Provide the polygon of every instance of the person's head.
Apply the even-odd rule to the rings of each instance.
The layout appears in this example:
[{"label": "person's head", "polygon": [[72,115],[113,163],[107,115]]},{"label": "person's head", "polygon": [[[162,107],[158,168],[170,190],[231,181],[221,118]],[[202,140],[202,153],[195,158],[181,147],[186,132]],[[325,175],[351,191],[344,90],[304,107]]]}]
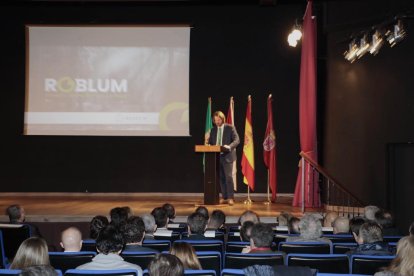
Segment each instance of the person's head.
[{"label": "person's head", "polygon": [[110,212],[111,224],[117,227],[118,227],[124,223],[126,223],[126,221],[128,218],[128,211],[126,208],[122,207],[116,207],[110,210]]},{"label": "person's head", "polygon": [[341,216],[342,217],[337,217],[333,223],[333,234],[344,233],[349,233],[350,228],[349,219]]},{"label": "person's head", "polygon": [[349,221],[350,227],[350,231],[354,236],[355,240],[359,234],[359,230],[362,225],[366,222],[364,218],[362,217],[354,217]]},{"label": "person's head", "polygon": [[145,233],[151,235],[156,231],[157,227],[156,222],[155,224],[155,220],[153,216],[154,215],[149,214],[145,214],[141,217],[144,223],[145,227]]},{"label": "person's head", "polygon": [[369,206],[364,207],[364,216],[366,220],[374,221],[375,220],[375,216],[376,212],[380,211],[380,208],[376,206],[371,205]]},{"label": "person's head", "polygon": [[107,217],[103,216],[96,216],[91,220],[90,227],[90,238],[95,239],[97,238],[101,229],[105,228],[109,223]]},{"label": "person's head", "polygon": [[258,214],[253,211],[248,210],[244,212],[240,215],[240,216],[238,221],[239,225],[244,225],[242,224],[246,221],[253,221],[251,222],[256,223],[260,222],[260,219]]},{"label": "person's head", "polygon": [[263,223],[257,223],[255,224],[254,224],[251,230],[250,243],[250,244],[253,249],[255,248],[264,247],[268,247],[270,248],[272,244],[274,236],[272,227],[270,225]]},{"label": "person's head", "polygon": [[281,212],[279,216],[277,218],[278,222],[278,226],[288,226],[288,222],[291,217],[292,216],[288,213],[286,212]]},{"label": "person's head", "polygon": [[300,219],[299,228],[300,232],[300,236],[306,239],[311,239],[309,240],[320,238],[322,235],[322,225],[320,219],[311,214],[306,214]]},{"label": "person's head", "polygon": [[173,255],[169,254],[157,254],[151,261],[148,266],[148,270],[149,276],[166,276],[164,275],[173,276],[183,276],[184,274],[184,267],[182,263],[179,259],[179,258]]},{"label": "person's head", "polygon": [[329,211],[331,212],[327,212],[324,218],[323,225],[323,227],[333,227],[333,223],[338,216],[338,214],[337,212]]},{"label": "person's head", "polygon": [[204,216],[205,216],[206,220],[209,220],[209,212],[207,208],[203,206],[200,206],[196,208],[195,213],[198,213]]},{"label": "person's head", "polygon": [[169,220],[171,220],[175,219],[175,215],[176,215],[174,206],[173,205],[169,203],[165,203],[162,207],[166,212],[167,214],[167,218],[168,216]]},{"label": "person's head", "polygon": [[397,244],[397,249],[396,256],[387,269],[399,275],[410,276],[414,276],[414,236],[407,236],[400,239]]},{"label": "person's head", "polygon": [[163,228],[167,227],[168,222],[168,218],[167,213],[164,208],[160,207],[157,207],[152,210],[151,215],[154,217],[157,228]]},{"label": "person's head", "polygon": [[245,221],[241,227],[240,232],[241,241],[248,242],[250,242],[251,232],[251,230],[254,224],[252,221]]},{"label": "person's head", "polygon": [[365,223],[360,227],[359,231],[359,235],[358,235],[356,240],[358,244],[368,244],[376,242],[380,242],[383,241],[383,236],[381,227],[376,223],[371,221]]},{"label": "person's head", "polygon": [[133,211],[129,206],[120,207],[126,211],[127,215],[128,218],[132,216],[133,216]]},{"label": "person's head", "polygon": [[48,250],[47,242],[43,239],[38,237],[31,237],[22,242],[22,243],[19,247],[11,265],[10,264],[10,269],[23,269],[30,266],[39,265],[50,265],[49,261]]},{"label": "person's head", "polygon": [[25,268],[20,272],[19,276],[58,276],[58,274],[57,272],[52,266],[48,265],[38,265],[34,266],[30,266]]},{"label": "person's head", "polygon": [[213,121],[215,125],[219,127],[223,125],[224,124],[226,120],[225,121],[225,116],[223,112],[219,111],[215,111],[217,112],[214,112],[213,117]]},{"label": "person's head", "polygon": [[299,234],[300,232],[299,227],[300,219],[296,217],[291,217],[288,222],[288,233],[291,234]]},{"label": "person's head", "polygon": [[186,269],[191,269],[198,270],[202,269],[201,265],[198,259],[194,249],[192,245],[188,243],[183,242],[179,242],[177,243],[173,243],[172,247],[170,251],[170,254],[177,256],[183,264],[185,270]]},{"label": "person's head", "polygon": [[409,235],[414,236],[414,222],[410,225],[409,230]]},{"label": "person's head", "polygon": [[375,213],[375,222],[377,222],[383,229],[392,228],[394,225],[393,217],[391,213],[388,211],[384,210],[380,210]]},{"label": "person's head", "polygon": [[61,240],[60,244],[62,248],[63,248],[65,252],[77,252],[81,251],[82,243],[82,235],[78,228],[74,227],[70,227],[65,230],[61,233]]},{"label": "person's head", "polygon": [[216,230],[220,228],[225,225],[226,216],[224,212],[220,210],[214,210],[211,214],[208,224],[207,228]]},{"label": "person's head", "polygon": [[204,234],[206,228],[207,222],[207,220],[205,216],[199,213],[194,213],[190,215],[189,215],[187,219],[187,222],[190,234],[197,234],[201,235]]},{"label": "person's head", "polygon": [[128,219],[126,223],[120,227],[122,235],[123,235],[124,243],[127,244],[142,244],[142,242],[145,232],[145,225],[143,221],[140,217],[133,216]]},{"label": "person's head", "polygon": [[23,223],[25,220],[25,211],[23,207],[19,205],[10,205],[6,210],[6,214],[8,215],[10,223]]},{"label": "person's head", "polygon": [[96,240],[96,244],[97,250],[98,252],[106,255],[110,253],[119,254],[123,248],[124,242],[122,235],[118,229],[118,228],[110,224],[106,227],[101,230],[97,239]]}]

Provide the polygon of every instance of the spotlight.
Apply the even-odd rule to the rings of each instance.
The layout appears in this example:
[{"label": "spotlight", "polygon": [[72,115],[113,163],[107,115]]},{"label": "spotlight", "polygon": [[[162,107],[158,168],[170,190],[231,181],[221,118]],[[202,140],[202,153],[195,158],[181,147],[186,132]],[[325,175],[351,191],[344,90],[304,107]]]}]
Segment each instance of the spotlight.
[{"label": "spotlight", "polygon": [[401,20],[398,20],[396,24],[393,26],[393,30],[388,30],[386,34],[386,38],[389,43],[391,47],[393,47],[398,43],[405,38],[406,34],[403,24]]},{"label": "spotlight", "polygon": [[352,63],[357,59],[357,53],[359,49],[357,45],[355,38],[349,45],[349,50],[344,53],[344,58]]},{"label": "spotlight", "polygon": [[288,39],[287,39],[289,46],[294,47],[296,47],[298,43],[302,36],[301,27],[300,25],[296,23],[293,29],[289,35],[288,34]]},{"label": "spotlight", "polygon": [[360,39],[360,43],[359,48],[356,53],[357,57],[360,58],[366,54],[369,51],[370,45],[367,40],[367,36],[366,34]]},{"label": "spotlight", "polygon": [[383,45],[384,44],[384,40],[382,36],[381,37],[381,33],[377,30],[372,36],[372,40],[370,49],[369,50],[370,54],[375,55],[373,56],[377,55],[380,49]]}]

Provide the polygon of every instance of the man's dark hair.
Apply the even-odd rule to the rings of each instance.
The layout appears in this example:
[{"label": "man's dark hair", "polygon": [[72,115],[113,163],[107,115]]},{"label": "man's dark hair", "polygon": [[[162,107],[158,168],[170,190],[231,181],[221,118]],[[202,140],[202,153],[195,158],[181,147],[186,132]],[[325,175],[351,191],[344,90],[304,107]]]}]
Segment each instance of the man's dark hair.
[{"label": "man's dark hair", "polygon": [[255,247],[271,247],[273,240],[274,234],[271,226],[267,224],[263,223],[257,223],[253,225],[250,238],[253,240]]},{"label": "man's dark hair", "polygon": [[351,233],[356,233],[354,234],[359,235],[359,230],[362,225],[366,222],[364,218],[360,217],[354,217],[350,220],[349,225],[350,223],[350,229]]},{"label": "man's dark hair", "polygon": [[101,229],[105,228],[109,223],[107,217],[103,216],[96,216],[91,220],[90,225],[90,238],[92,239],[96,239],[98,236]]},{"label": "man's dark hair", "polygon": [[194,213],[189,216],[188,215],[187,223],[190,229],[192,235],[193,234],[200,234],[200,235],[204,234],[206,228],[207,222],[207,221],[206,217],[199,213]]},{"label": "man's dark hair", "polygon": [[245,221],[241,227],[240,232],[240,236],[242,241],[246,242],[250,242],[251,230],[254,224],[254,222],[250,221]]},{"label": "man's dark hair", "polygon": [[152,210],[151,215],[153,215],[154,218],[157,226],[158,228],[162,228],[167,227],[168,218],[167,213],[165,209],[161,207],[157,207]]},{"label": "man's dark hair", "polygon": [[381,210],[380,210],[375,213],[375,220],[383,229],[392,228],[394,225],[393,217],[391,213],[389,211]]},{"label": "man's dark hair", "polygon": [[20,276],[58,276],[58,274],[57,272],[52,266],[48,265],[36,265],[34,266],[29,266],[23,269],[22,270],[19,275]]},{"label": "man's dark hair", "polygon": [[169,203],[165,203],[162,207],[166,212],[167,213],[167,217],[171,220],[173,220],[175,217],[175,209],[173,205]]},{"label": "man's dark hair", "polygon": [[195,213],[198,213],[204,216],[205,216],[206,220],[210,219],[209,218],[209,212],[207,208],[203,206],[198,206],[200,207],[196,208]]},{"label": "man's dark hair", "polygon": [[157,254],[151,261],[148,266],[148,271],[150,276],[162,276],[166,275],[171,276],[180,276],[184,275],[184,267],[182,263],[179,258],[174,255],[168,254]]},{"label": "man's dark hair", "polygon": [[8,215],[10,223],[17,223],[19,219],[20,219],[22,214],[21,211],[21,206],[16,204],[17,205],[12,205],[7,208],[6,210],[6,214]]},{"label": "man's dark hair", "polygon": [[220,228],[221,226],[225,224],[226,216],[224,212],[220,210],[214,210],[210,216],[209,227],[214,229],[216,230]]},{"label": "man's dark hair", "polygon": [[111,224],[117,227],[118,227],[126,222],[128,218],[128,211],[126,208],[122,207],[117,207],[110,210],[110,212]]},{"label": "man's dark hair", "polygon": [[123,236],[124,242],[125,244],[138,243],[142,241],[145,231],[145,225],[143,221],[140,217],[135,216],[131,216],[127,221],[127,222],[120,227],[120,230]]},{"label": "man's dark hair", "polygon": [[382,228],[375,222],[370,221],[372,222],[367,222],[362,225],[359,230],[359,234],[358,237],[361,237],[364,244],[368,243],[368,244],[376,242],[380,242],[384,240],[383,239]]},{"label": "man's dark hair", "polygon": [[118,228],[110,224],[106,227],[101,230],[96,240],[96,245],[99,252],[104,254],[106,255],[110,253],[116,253],[122,250],[124,243],[124,241],[122,235],[118,229]]},{"label": "man's dark hair", "polygon": [[300,219],[296,217],[291,217],[288,221],[288,233],[291,234],[300,234],[300,232],[298,226]]}]

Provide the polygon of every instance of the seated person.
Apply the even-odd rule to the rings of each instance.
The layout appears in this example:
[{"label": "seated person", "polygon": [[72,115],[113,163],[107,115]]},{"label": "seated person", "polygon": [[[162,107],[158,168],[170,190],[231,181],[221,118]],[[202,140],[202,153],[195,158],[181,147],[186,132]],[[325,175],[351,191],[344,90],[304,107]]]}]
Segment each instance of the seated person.
[{"label": "seated person", "polygon": [[184,268],[182,262],[176,256],[169,254],[157,254],[151,261],[148,266],[148,270],[149,276],[183,276],[184,274]]},{"label": "seated person", "polygon": [[206,240],[209,239],[205,237],[204,234],[206,228],[207,222],[207,220],[205,216],[199,213],[194,213],[187,217],[188,231],[188,237],[183,238],[183,240]]},{"label": "seated person", "polygon": [[20,205],[14,204],[16,205],[10,205],[6,210],[6,214],[8,215],[10,224],[24,224],[29,226],[31,231],[31,236],[33,236],[42,237],[39,230],[37,226],[27,223],[26,222],[26,214],[24,208]]},{"label": "seated person", "polygon": [[150,248],[142,246],[142,244],[145,232],[145,226],[143,220],[139,217],[132,216],[128,219],[126,223],[120,227],[121,232],[123,236],[125,244],[123,252],[148,252],[159,253],[157,250]]},{"label": "seated person", "polygon": [[166,212],[167,214],[168,220],[169,218],[169,223],[174,223],[174,221],[173,221],[175,218],[176,214],[175,209],[173,205],[169,203],[165,203],[162,207]]},{"label": "seated person", "polygon": [[82,243],[82,235],[78,228],[74,227],[70,227],[68,228],[62,232],[61,236],[61,240],[60,244],[61,246],[64,250],[64,252],[77,252],[81,251]]},{"label": "seated person", "polygon": [[351,234],[349,232],[350,230],[349,219],[345,217],[338,217],[334,220],[333,225],[333,234],[338,234],[347,235]]},{"label": "seated person", "polygon": [[242,226],[240,230],[240,238],[242,242],[250,242],[251,230],[254,224],[252,221],[245,221]]},{"label": "seated person", "polygon": [[142,217],[145,227],[145,231],[144,240],[153,240],[155,239],[154,234],[157,228],[154,217],[152,215],[148,214],[144,214]]},{"label": "seated person", "polygon": [[271,248],[274,236],[272,227],[270,225],[263,223],[255,223],[252,228],[250,238],[250,246],[248,246],[242,250],[242,253],[246,253],[253,254],[251,253],[260,254],[264,254],[275,253]]},{"label": "seated person", "polygon": [[31,266],[42,265],[50,265],[48,253],[48,247],[46,242],[44,239],[37,237],[32,237],[23,241],[19,247],[13,260],[10,266],[10,269],[24,269]]},{"label": "seated person", "polygon": [[277,218],[278,226],[288,226],[288,223],[289,221],[292,216],[292,215],[286,212],[281,212],[279,216]]},{"label": "seated person", "polygon": [[323,242],[330,243],[332,242],[328,239],[322,237],[322,225],[320,220],[313,215],[311,214],[305,214],[300,220],[299,225],[299,229],[300,235],[298,236],[291,236],[287,237],[286,241],[289,242]]},{"label": "seated person", "polygon": [[375,220],[381,227],[383,232],[383,236],[399,236],[400,234],[399,230],[395,227],[394,222],[393,216],[392,215],[389,211],[383,210],[379,210],[379,211],[375,213]]},{"label": "seated person", "polygon": [[253,221],[251,222],[256,223],[260,222],[260,220],[259,216],[256,212],[248,210],[244,212],[240,215],[238,222],[240,226],[246,221]]},{"label": "seated person", "polygon": [[151,215],[154,217],[157,228],[156,232],[153,234],[157,235],[157,232],[162,231],[168,231],[167,227],[169,219],[168,220],[167,212],[161,207],[157,207],[152,210]]},{"label": "seated person", "polygon": [[299,227],[300,219],[296,217],[291,217],[288,222],[288,234],[300,234]]},{"label": "seated person", "polygon": [[362,217],[353,217],[349,222],[350,226],[350,230],[351,234],[355,237],[354,238],[356,242],[357,237],[359,234],[359,230],[362,225],[366,222],[364,218]]},{"label": "seated person", "polygon": [[120,227],[122,224],[126,223],[130,209],[128,210],[127,208],[123,207],[116,207],[110,210],[110,217],[111,219],[110,224],[116,227]]},{"label": "seated person", "polygon": [[226,217],[223,211],[219,210],[214,210],[212,213],[210,218],[208,222],[207,229],[210,230],[216,231],[220,231],[224,232],[225,230],[224,224],[225,224]]},{"label": "seated person", "polygon": [[366,222],[360,227],[358,236],[356,238],[358,245],[356,248],[347,252],[348,255],[393,255],[392,249],[388,247],[387,243],[383,242],[382,229],[377,223],[373,222]]},{"label": "seated person", "polygon": [[335,219],[339,216],[337,212],[331,211],[329,212],[327,212],[324,218],[323,225],[323,227],[333,227],[333,223]]},{"label": "seated person", "polygon": [[48,265],[37,265],[35,266],[30,266],[22,270],[19,276],[58,276],[58,274],[57,272],[52,266]]},{"label": "seated person", "polygon": [[134,269],[138,271],[138,275],[141,276],[142,274],[142,269],[137,265],[127,262],[119,255],[122,250],[124,242],[122,235],[114,225],[109,225],[101,230],[96,240],[96,244],[98,253],[92,260],[91,262],[78,266],[77,269],[90,270],[99,270],[122,269]]},{"label": "seated person", "polygon": [[207,208],[203,206],[200,206],[196,208],[195,213],[198,213],[205,216],[207,221],[209,220],[209,212]]},{"label": "seated person", "polygon": [[380,211],[380,208],[376,206],[371,205],[369,206],[364,207],[364,216],[365,220],[370,221],[375,221],[375,216],[376,212]]},{"label": "seated person", "polygon": [[107,217],[103,216],[96,216],[91,220],[90,225],[90,238],[95,240],[98,236],[101,229],[105,228],[109,223]]},{"label": "seated person", "polygon": [[183,264],[184,268],[184,269],[201,270],[202,268],[194,249],[192,245],[188,243],[182,242],[177,243],[177,242],[172,245],[171,251],[170,249],[170,254],[177,256]]}]

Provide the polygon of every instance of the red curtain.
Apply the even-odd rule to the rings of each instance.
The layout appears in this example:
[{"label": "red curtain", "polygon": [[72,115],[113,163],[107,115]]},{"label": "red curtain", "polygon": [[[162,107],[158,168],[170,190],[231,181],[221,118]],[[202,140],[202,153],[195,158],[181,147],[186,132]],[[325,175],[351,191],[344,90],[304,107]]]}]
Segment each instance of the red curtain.
[{"label": "red curtain", "polygon": [[[300,140],[301,150],[306,153],[317,163],[317,141],[316,124],[317,108],[316,104],[317,99],[316,82],[316,18],[312,18],[312,0],[308,0],[306,11],[304,17],[303,30],[301,58],[300,79],[299,121],[300,127]],[[305,203],[305,207],[320,207],[320,203],[318,179],[319,177],[316,171],[313,171],[311,167],[305,161],[304,191]],[[300,163],[298,175],[296,183],[293,206],[302,206],[302,168]]]}]

